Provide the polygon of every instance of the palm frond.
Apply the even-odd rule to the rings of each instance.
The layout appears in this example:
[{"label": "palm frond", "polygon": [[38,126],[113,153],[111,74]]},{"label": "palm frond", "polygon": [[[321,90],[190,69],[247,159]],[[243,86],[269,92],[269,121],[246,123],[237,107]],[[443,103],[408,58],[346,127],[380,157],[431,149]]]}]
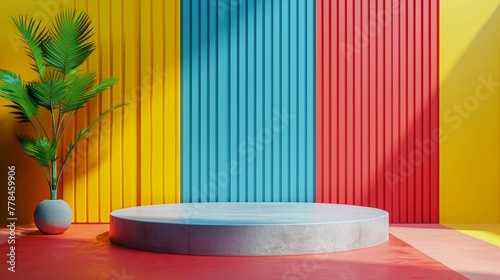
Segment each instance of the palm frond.
[{"label": "palm frond", "polygon": [[28,120],[27,118],[21,107],[17,104],[13,104],[9,105],[5,105],[5,107],[15,109],[9,113],[14,114],[14,118],[19,120],[19,122],[30,122],[29,118]]},{"label": "palm frond", "polygon": [[74,140],[69,143],[68,150],[66,151],[66,155],[63,161],[63,163],[59,172],[58,178],[60,178],[66,164],[69,159],[72,155],[74,149],[79,142],[80,140],[91,137],[92,135],[92,131],[91,133],[92,128],[96,125],[107,115],[115,110],[120,108],[126,105],[127,104],[122,104],[114,106],[113,107],[103,112],[90,123],[87,127],[80,130]]},{"label": "palm frond", "polygon": [[114,85],[119,79],[118,77],[110,77],[112,78],[107,78],[102,80],[100,84],[94,87],[89,91],[89,95],[93,96],[92,97],[106,90],[110,87]]},{"label": "palm frond", "polygon": [[28,135],[17,134],[16,137],[18,142],[23,149],[28,155],[36,160],[41,166],[49,168],[51,162],[55,161],[56,159],[57,144],[52,145],[48,139],[44,137],[39,138],[38,140]]},{"label": "palm frond", "polygon": [[21,121],[29,121],[33,115],[38,116],[38,105],[35,100],[31,97],[23,84],[21,78],[17,75],[9,71],[0,69],[0,97],[1,97],[15,104],[10,108],[15,109],[15,113],[17,118],[21,119]]},{"label": "palm frond", "polygon": [[35,100],[38,105],[46,108],[50,110],[52,105],[56,109],[58,108],[60,103],[65,97],[68,87],[69,81],[65,81],[59,78],[58,74],[49,72],[46,79],[42,81],[31,81],[27,83],[26,87],[30,96]]},{"label": "palm frond", "polygon": [[97,124],[107,115],[113,111],[121,107],[125,106],[125,104],[121,104],[119,105],[113,106],[113,107],[103,112],[90,123],[87,127],[82,129],[79,131],[75,140],[70,142],[70,150],[72,150],[81,139],[88,138],[92,135],[91,129]]},{"label": "palm frond", "polygon": [[42,50],[40,46],[47,37],[48,32],[45,27],[40,27],[40,22],[32,18],[28,20],[28,16],[20,16],[17,18],[12,18],[13,25],[17,28],[21,35],[21,39],[27,46],[27,52],[28,56],[34,60],[34,64],[32,64],[32,69],[38,72],[41,78],[43,79],[45,72],[45,65],[43,57]]},{"label": "palm frond", "polygon": [[71,78],[67,93],[63,99],[60,109],[61,113],[65,113],[77,110],[83,107],[89,100],[95,96],[95,94],[90,96],[86,93],[93,87],[96,82],[96,72],[87,72],[89,73],[77,74],[73,75]]},{"label": "palm frond", "polygon": [[67,10],[60,13],[56,16],[54,25],[50,33],[50,38],[41,44],[45,59],[48,64],[65,74],[68,73],[82,64],[94,50],[95,46],[94,42],[89,40],[92,35],[91,21],[87,14],[83,12],[77,14],[76,10]]}]

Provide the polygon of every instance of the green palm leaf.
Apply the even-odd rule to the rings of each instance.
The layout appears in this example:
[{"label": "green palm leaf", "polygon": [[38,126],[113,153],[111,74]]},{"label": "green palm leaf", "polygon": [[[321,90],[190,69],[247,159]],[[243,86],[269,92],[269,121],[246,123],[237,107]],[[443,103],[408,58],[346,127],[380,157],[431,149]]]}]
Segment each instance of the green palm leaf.
[{"label": "green palm leaf", "polygon": [[79,131],[75,140],[70,142],[69,149],[70,151],[73,150],[77,143],[82,139],[91,137],[92,135],[91,129],[97,124],[107,115],[117,109],[121,107],[125,106],[125,104],[121,104],[116,106],[115,106],[103,112],[90,123],[87,127],[82,129]]},{"label": "green palm leaf", "polygon": [[80,140],[91,137],[92,135],[92,131],[91,133],[92,128],[96,125],[107,115],[115,110],[124,106],[125,106],[125,104],[121,104],[112,107],[109,109],[103,112],[92,121],[87,127],[80,130],[77,135],[73,141],[70,141],[68,149],[66,152],[66,155],[63,161],[60,172],[58,178],[59,178],[62,173],[67,162],[72,155],[74,149]]},{"label": "green palm leaf", "polygon": [[100,84],[94,86],[95,82],[95,73],[90,73],[80,74],[75,76],[71,82],[70,88],[66,97],[62,102],[61,111],[63,113],[80,109],[81,108],[100,93],[106,90],[117,82],[119,80],[115,77],[102,80]]},{"label": "green palm leaf", "polygon": [[72,111],[77,110],[83,107],[91,98],[95,96],[88,96],[87,93],[94,85],[96,82],[96,72],[87,72],[89,73],[76,74],[72,76],[68,89],[68,91],[65,97],[62,101],[60,109],[62,113],[66,113]]},{"label": "green palm leaf", "polygon": [[35,100],[33,100],[24,86],[20,77],[17,75],[9,71],[0,69],[0,97],[1,97],[15,104],[8,107],[15,109],[14,114],[22,121],[29,121],[33,115],[38,115],[38,106]]},{"label": "green palm leaf", "polygon": [[54,26],[50,33],[50,38],[41,45],[46,62],[53,67],[66,74],[81,65],[93,51],[95,46],[93,41],[87,42],[92,35],[90,25],[91,22],[87,14],[82,12],[78,14],[75,9],[62,12],[56,16]]},{"label": "green palm leaf", "polygon": [[69,81],[65,81],[61,79],[57,73],[53,72],[48,72],[50,73],[47,78],[42,81],[30,81],[26,86],[28,92],[34,99],[38,105],[47,108],[49,111],[53,105],[54,110],[58,108],[61,102],[65,97]]},{"label": "green palm leaf", "polygon": [[43,78],[45,74],[45,66],[41,48],[40,45],[47,37],[47,32],[46,28],[40,28],[40,23],[34,19],[28,20],[27,16],[20,16],[20,17],[12,19],[13,25],[17,28],[21,35],[22,41],[27,44],[27,51],[28,55],[34,60],[34,64],[32,64],[32,69],[38,72],[41,78]]},{"label": "green palm leaf", "polygon": [[110,87],[114,85],[119,79],[116,77],[110,77],[112,78],[107,78],[102,80],[100,84],[94,87],[90,90],[89,95],[94,96],[106,90]]},{"label": "green palm leaf", "polygon": [[45,167],[49,167],[50,163],[55,161],[56,159],[57,144],[52,145],[48,139],[44,137],[42,137],[37,140],[31,136],[25,135],[16,135],[17,140],[20,145],[23,149],[28,155],[36,160],[41,166]]}]

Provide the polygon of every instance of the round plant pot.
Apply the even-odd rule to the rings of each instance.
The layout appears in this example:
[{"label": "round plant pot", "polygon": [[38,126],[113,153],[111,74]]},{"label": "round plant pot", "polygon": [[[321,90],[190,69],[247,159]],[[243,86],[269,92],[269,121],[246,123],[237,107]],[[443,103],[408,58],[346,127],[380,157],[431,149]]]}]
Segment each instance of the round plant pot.
[{"label": "round plant pot", "polygon": [[35,225],[42,233],[47,234],[62,234],[68,229],[71,224],[72,218],[72,211],[68,204],[63,200],[59,199],[57,200],[45,200],[40,203],[35,210],[34,217]]}]

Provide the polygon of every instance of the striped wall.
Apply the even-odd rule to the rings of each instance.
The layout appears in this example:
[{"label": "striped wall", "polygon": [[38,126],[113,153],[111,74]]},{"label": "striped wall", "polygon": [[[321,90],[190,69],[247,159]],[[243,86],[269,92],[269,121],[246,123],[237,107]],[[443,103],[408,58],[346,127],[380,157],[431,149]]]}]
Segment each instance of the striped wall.
[{"label": "striped wall", "polygon": [[203,0],[183,0],[182,5],[182,50],[181,54],[182,84],[182,202],[222,201],[314,201],[315,189],[314,150],[315,51],[314,2],[307,0],[274,1],[260,0],[235,1],[231,0],[207,1]]},{"label": "striped wall", "polygon": [[316,102],[317,202],[344,203],[377,207],[389,211],[392,223],[438,223],[438,144],[439,140],[438,119],[439,109],[438,86],[438,1],[425,0],[407,1],[380,0],[376,1],[360,0],[342,0],[338,1],[318,0],[316,8],[317,46],[317,97]]},{"label": "striped wall", "polygon": [[[164,203],[179,202],[180,168],[179,164],[180,154],[179,141],[180,137],[179,56],[179,22],[180,6],[178,1],[152,0],[148,1],[130,0],[89,1],[68,1],[70,6],[88,12],[93,21],[95,38],[98,43],[97,48],[84,67],[89,70],[97,70],[100,77],[118,76],[121,80],[112,89],[79,113],[74,126],[67,128],[75,134],[77,128],[88,124],[98,113],[114,104],[129,103],[124,110],[114,112],[111,117],[103,121],[89,142],[79,144],[72,159],[64,175],[62,189],[63,197],[74,210],[74,222],[108,222],[110,211],[130,206]],[[72,136],[68,135],[63,141],[67,146]]]},{"label": "striped wall", "polygon": [[[97,49],[84,68],[98,71],[99,77],[120,76],[120,83],[81,112],[69,130],[74,133],[104,109],[121,102],[129,103],[126,109],[115,113],[100,125],[89,142],[79,146],[64,175],[60,193],[73,209],[75,222],[107,222],[111,210],[138,205],[207,201],[296,201],[342,203],[372,206],[388,210],[394,223],[423,223],[438,222],[439,190],[438,116],[439,112],[438,83],[439,1],[427,0],[209,0],[140,0],[58,0],[48,1],[20,0],[8,3],[4,18],[25,12],[47,22],[63,8],[76,8],[88,12],[93,20]],[[29,69],[20,68],[17,58],[22,55],[8,35],[6,39],[12,45],[1,47],[0,64],[29,78]],[[31,161],[19,150],[7,150],[1,152],[16,160],[20,174],[34,167],[22,161]],[[18,131],[6,113],[0,111],[0,120],[8,132],[0,134],[0,140],[16,144],[5,135]],[[23,184],[32,185],[43,180],[43,174],[34,172]],[[43,196],[46,190],[39,188],[29,196],[19,195],[20,201]],[[6,20],[0,29],[6,34],[13,33]]]}]

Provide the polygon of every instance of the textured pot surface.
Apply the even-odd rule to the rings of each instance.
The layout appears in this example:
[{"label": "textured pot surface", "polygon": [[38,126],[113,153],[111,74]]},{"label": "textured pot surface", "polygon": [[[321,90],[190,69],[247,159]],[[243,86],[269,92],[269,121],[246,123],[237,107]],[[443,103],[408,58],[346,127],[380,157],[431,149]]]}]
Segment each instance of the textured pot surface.
[{"label": "textured pot surface", "polygon": [[63,233],[68,229],[71,224],[72,218],[72,211],[68,204],[63,200],[57,199],[59,200],[45,200],[40,203],[35,210],[34,217],[35,224],[38,229],[42,232],[46,234],[59,234]]}]

